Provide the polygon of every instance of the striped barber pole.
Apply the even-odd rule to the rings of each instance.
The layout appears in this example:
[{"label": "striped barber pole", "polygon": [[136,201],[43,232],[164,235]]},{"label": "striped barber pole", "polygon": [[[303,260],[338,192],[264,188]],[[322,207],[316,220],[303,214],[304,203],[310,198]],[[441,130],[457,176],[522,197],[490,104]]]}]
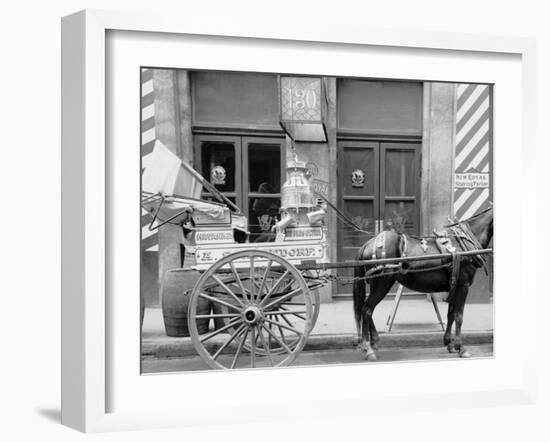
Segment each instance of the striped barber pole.
[{"label": "striped barber pole", "polygon": [[491,185],[492,143],[491,132],[492,128],[491,103],[491,87],[487,85],[475,84],[459,84],[456,89],[455,151],[454,166],[455,173],[454,184],[454,216],[459,220],[467,219],[486,206],[492,197]]},{"label": "striped barber pole", "polygon": [[[154,100],[153,77],[153,69],[141,69],[141,158],[142,162],[141,169],[142,174],[147,162],[153,149],[155,141],[155,119]],[[141,244],[142,250],[151,251],[158,251],[158,235],[156,231],[151,231],[148,227],[153,217],[146,211],[142,208],[141,225]]]}]

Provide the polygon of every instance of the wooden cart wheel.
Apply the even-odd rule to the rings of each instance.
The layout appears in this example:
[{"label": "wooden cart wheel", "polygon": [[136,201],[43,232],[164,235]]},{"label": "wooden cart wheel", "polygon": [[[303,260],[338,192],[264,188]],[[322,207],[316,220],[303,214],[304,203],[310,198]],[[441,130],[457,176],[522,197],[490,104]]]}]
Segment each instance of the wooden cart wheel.
[{"label": "wooden cart wheel", "polygon": [[[225,369],[288,366],[304,347],[314,323],[315,309],[315,298],[299,271],[286,260],[270,252],[255,250],[246,250],[231,254],[216,262],[198,279],[190,299],[188,315],[190,335],[195,348],[204,361],[212,368]],[[205,334],[199,334],[197,324],[198,319],[223,319],[224,325]],[[211,301],[215,307],[214,312],[207,315],[198,313],[199,298]]]}]

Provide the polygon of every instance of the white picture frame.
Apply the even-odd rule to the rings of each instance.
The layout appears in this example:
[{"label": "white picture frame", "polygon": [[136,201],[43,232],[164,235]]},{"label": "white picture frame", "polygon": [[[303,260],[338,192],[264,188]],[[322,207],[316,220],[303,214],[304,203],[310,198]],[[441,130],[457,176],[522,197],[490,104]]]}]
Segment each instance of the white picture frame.
[{"label": "white picture frame", "polygon": [[[375,403],[364,398],[376,398],[376,409],[393,412],[410,409],[442,409],[475,405],[497,405],[501,403],[532,403],[535,395],[535,322],[519,312],[516,324],[522,327],[522,352],[515,362],[505,351],[518,343],[508,321],[515,313],[506,298],[498,299],[499,292],[519,291],[517,311],[526,313],[536,301],[536,278],[526,278],[527,256],[536,253],[531,242],[521,240],[525,234],[521,226],[535,217],[536,186],[529,186],[530,177],[521,169],[519,182],[506,181],[506,176],[534,154],[535,48],[533,39],[408,31],[398,32],[333,24],[329,26],[297,25],[290,19],[286,24],[244,21],[212,22],[205,15],[183,22],[179,18],[152,14],[87,10],[65,17],[62,22],[62,176],[62,424],[87,432],[244,422],[329,416],[355,416],[375,410]],[[369,69],[370,75],[388,78],[417,78],[446,81],[448,56],[478,70],[457,67],[456,81],[495,83],[495,172],[496,248],[510,214],[519,222],[516,260],[522,262],[519,277],[505,286],[502,278],[511,271],[510,263],[495,253],[496,332],[494,360],[439,362],[369,366],[328,367],[151,376],[140,376],[134,363],[139,357],[139,294],[128,285],[128,297],[113,296],[125,284],[140,284],[130,278],[137,264],[132,250],[139,247],[139,235],[133,230],[136,248],[121,231],[120,213],[140,213],[133,201],[115,205],[122,174],[132,186],[135,161],[121,161],[127,153],[117,150],[125,131],[140,126],[137,106],[127,125],[114,125],[108,133],[105,122],[117,118],[119,110],[108,109],[112,82],[141,64],[148,66],[289,72],[273,54],[287,51],[296,73],[339,74],[366,76],[367,69],[356,57],[355,68],[348,59],[365,53],[365,60],[383,60],[382,67]],[[261,386],[268,382],[274,385],[288,385],[293,392],[292,400],[285,404],[283,396],[259,400],[253,410],[228,384]],[[438,384],[438,364],[444,364],[447,372],[463,375],[451,389]],[[189,403],[176,407],[168,397],[169,390],[178,391],[187,381]],[[195,60],[185,65],[177,45],[193,46]],[[365,372],[378,378],[378,387],[357,386]],[[229,61],[219,52],[222,47],[230,54],[254,54],[258,56]],[[521,202],[521,210],[513,211],[503,203],[511,196]],[[132,93],[132,86],[117,98],[118,104],[132,108],[134,102],[121,100]],[[139,129],[128,142],[139,158]],[[114,277],[112,269],[120,260],[132,263]],[[340,62],[323,67],[318,62],[324,57],[339,57]],[[514,146],[521,146],[513,160],[505,152]],[[403,375],[405,369],[417,381],[410,386]],[[334,388],[325,380],[338,377],[339,385]],[[202,391],[196,387],[207,378],[209,387]],[[412,60],[409,66],[399,65],[404,56]],[[223,413],[224,404],[233,408],[234,414]],[[216,59],[200,58],[215,50]],[[117,63],[117,69],[108,70],[108,63]],[[218,407],[208,407],[214,397]],[[500,72],[503,65],[509,67],[509,72]],[[143,51],[130,50],[142,44]],[[158,405],[164,397],[166,406]],[[312,54],[304,61],[303,54]]]}]

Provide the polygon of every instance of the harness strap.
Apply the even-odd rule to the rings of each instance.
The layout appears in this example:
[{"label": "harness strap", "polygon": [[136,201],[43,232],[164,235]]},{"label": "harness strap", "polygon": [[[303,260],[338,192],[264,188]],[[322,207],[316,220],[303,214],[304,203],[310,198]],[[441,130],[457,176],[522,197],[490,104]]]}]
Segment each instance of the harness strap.
[{"label": "harness strap", "polygon": [[[455,237],[461,248],[465,251],[479,249],[483,248],[467,223],[462,222],[457,225],[451,227],[453,233]],[[481,255],[476,255],[472,257],[473,263],[479,268],[483,268],[486,274],[488,274],[486,257]],[[470,248],[466,242],[471,244]]]},{"label": "harness strap", "polygon": [[449,302],[452,301],[457,285],[459,273],[460,273],[461,261],[460,256],[457,255],[456,251],[452,253],[452,267],[450,281],[449,285],[448,300]]},{"label": "harness strap", "polygon": [[449,270],[449,285],[447,301],[451,302],[456,290],[459,274],[460,273],[461,257],[457,253],[458,249],[463,248],[463,244],[457,243],[458,247],[454,246],[450,237],[446,235],[438,234],[435,242],[441,254],[451,253],[451,267]]}]

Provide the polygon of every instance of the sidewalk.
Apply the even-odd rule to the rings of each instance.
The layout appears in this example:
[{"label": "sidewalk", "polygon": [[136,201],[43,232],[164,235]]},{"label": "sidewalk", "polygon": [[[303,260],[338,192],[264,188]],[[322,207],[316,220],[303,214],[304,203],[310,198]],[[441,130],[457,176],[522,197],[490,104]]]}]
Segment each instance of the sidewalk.
[{"label": "sidewalk", "polygon": [[[405,347],[409,346],[424,347],[442,346],[443,333],[439,324],[432,304],[424,299],[402,299],[392,329],[388,334],[386,321],[394,305],[394,300],[384,300],[378,306],[374,314],[374,321],[381,338],[380,345],[386,347]],[[331,303],[321,304],[318,320],[309,337],[305,350],[318,350],[348,348],[357,343],[356,331],[351,299],[338,299]],[[165,358],[191,356],[196,353],[189,338],[167,337],[165,331],[160,307],[146,308],[144,318],[142,336],[142,356],[149,358]],[[478,344],[493,343],[493,304],[466,304],[462,332],[464,344]],[[438,306],[444,322],[446,322],[447,306],[446,302],[438,302]]]}]

